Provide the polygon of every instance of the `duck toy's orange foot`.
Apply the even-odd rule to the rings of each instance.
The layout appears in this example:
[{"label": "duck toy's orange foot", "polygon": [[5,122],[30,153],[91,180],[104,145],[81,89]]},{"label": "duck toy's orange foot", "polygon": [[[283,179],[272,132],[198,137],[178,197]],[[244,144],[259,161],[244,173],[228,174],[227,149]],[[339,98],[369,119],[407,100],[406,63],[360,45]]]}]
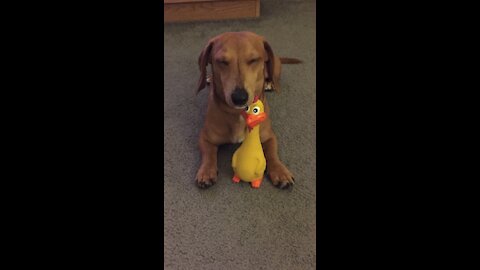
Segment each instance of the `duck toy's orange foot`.
[{"label": "duck toy's orange foot", "polygon": [[252,181],[251,183],[251,187],[255,189],[258,189],[260,187],[262,180],[263,179],[259,179],[259,180]]},{"label": "duck toy's orange foot", "polygon": [[234,183],[239,183],[241,179],[237,176],[235,175],[232,180]]}]

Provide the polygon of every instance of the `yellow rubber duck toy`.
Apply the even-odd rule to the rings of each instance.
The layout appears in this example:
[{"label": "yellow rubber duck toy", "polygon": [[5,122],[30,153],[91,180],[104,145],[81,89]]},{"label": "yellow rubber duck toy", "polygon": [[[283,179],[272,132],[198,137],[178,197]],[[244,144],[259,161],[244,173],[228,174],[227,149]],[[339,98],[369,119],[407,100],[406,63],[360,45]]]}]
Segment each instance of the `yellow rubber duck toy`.
[{"label": "yellow rubber duck toy", "polygon": [[235,152],[232,159],[232,165],[234,172],[233,182],[237,183],[241,180],[247,182],[251,182],[251,188],[259,188],[263,179],[266,166],[266,161],[260,138],[260,123],[264,121],[267,118],[262,101],[255,97],[254,102],[249,106],[242,113],[248,127],[248,132],[242,144]]}]

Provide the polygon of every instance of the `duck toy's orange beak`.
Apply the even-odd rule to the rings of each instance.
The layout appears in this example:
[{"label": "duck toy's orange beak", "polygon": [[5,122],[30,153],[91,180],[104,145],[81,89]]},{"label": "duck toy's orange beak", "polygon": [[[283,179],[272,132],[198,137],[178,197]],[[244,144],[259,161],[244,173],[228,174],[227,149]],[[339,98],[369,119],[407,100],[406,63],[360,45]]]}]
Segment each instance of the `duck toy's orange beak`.
[{"label": "duck toy's orange beak", "polygon": [[243,110],[242,115],[245,119],[245,120],[250,132],[255,126],[256,126],[262,122],[267,118],[267,114],[264,112],[262,112],[257,115],[252,114],[248,114],[244,111]]}]

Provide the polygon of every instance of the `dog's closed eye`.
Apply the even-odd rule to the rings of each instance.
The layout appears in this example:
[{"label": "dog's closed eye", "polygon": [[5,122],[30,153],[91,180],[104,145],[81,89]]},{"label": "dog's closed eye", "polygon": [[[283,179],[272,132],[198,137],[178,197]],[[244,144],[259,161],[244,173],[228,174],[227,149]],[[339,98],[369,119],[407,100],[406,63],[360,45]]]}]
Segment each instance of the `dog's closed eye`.
[{"label": "dog's closed eye", "polygon": [[261,58],[255,58],[248,61],[249,66],[250,65],[257,63],[260,59]]},{"label": "dog's closed eye", "polygon": [[218,63],[222,65],[227,66],[229,65],[229,62],[225,60],[221,59],[217,60],[217,64]]}]

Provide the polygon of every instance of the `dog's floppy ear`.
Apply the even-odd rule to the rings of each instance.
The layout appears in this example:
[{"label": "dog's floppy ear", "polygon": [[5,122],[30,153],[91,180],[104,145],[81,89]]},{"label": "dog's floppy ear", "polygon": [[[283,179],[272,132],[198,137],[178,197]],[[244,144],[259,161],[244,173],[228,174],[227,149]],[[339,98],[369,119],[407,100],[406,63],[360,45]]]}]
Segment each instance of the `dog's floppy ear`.
[{"label": "dog's floppy ear", "polygon": [[274,91],[279,92],[280,90],[280,86],[277,80],[274,76],[275,56],[274,58],[273,49],[272,51],[271,47],[267,41],[264,41],[264,46],[266,54],[265,62],[266,70],[269,80],[272,82]]},{"label": "dog's floppy ear", "polygon": [[206,80],[207,68],[208,63],[211,63],[211,56],[210,58],[213,42],[213,40],[210,40],[201,53],[198,60],[199,67],[201,74],[198,82],[198,86],[196,91],[197,95],[201,90],[205,88],[206,84]]}]

